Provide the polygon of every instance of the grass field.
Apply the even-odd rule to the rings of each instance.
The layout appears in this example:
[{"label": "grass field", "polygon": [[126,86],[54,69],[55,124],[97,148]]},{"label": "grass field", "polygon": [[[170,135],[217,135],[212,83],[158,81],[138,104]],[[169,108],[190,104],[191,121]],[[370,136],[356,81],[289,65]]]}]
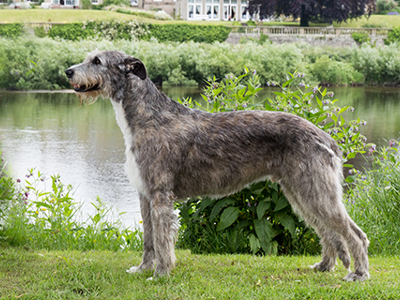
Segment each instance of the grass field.
[{"label": "grass field", "polygon": [[[110,11],[75,9],[77,10],[67,9],[38,9],[22,10],[0,9],[0,22],[14,23],[25,22],[64,22],[66,23],[81,22],[89,20],[119,20],[123,21],[130,20],[136,20],[154,23],[186,22],[184,21],[163,21],[127,14]],[[222,22],[214,21],[210,22],[202,21],[197,21],[196,24],[226,24],[229,22]]]},{"label": "grass field", "polygon": [[363,27],[364,24],[374,25],[376,26],[377,25],[383,28],[392,28],[398,26],[400,26],[400,15],[373,15],[369,18],[363,17],[358,19],[348,20],[345,24],[344,22],[340,23],[333,23],[334,27],[345,27],[358,28]]},{"label": "grass field", "polygon": [[[40,9],[20,10],[0,9],[0,22],[14,23],[19,22],[64,22],[68,23],[75,22],[80,22],[90,20],[137,20],[154,23],[168,23],[185,22],[198,24],[219,25],[232,25],[232,22],[216,21],[179,21],[175,20],[171,21],[163,21],[110,11],[90,10],[76,9],[78,10],[60,9],[48,10]],[[385,28],[390,28],[400,26],[400,16],[373,15],[368,19],[364,17],[358,19],[350,20],[346,23],[334,23],[334,27],[361,27],[366,24],[378,25]],[[264,22],[264,25],[286,26],[298,24],[293,22],[273,23],[268,23]],[[327,26],[327,24],[310,24],[313,26]]]},{"label": "grass field", "polygon": [[125,269],[140,262],[141,253],[97,251],[84,252],[72,251],[31,251],[14,248],[0,248],[0,299],[158,299],[400,299],[400,257],[374,257],[370,258],[371,270],[371,280],[361,283],[349,283],[341,280],[347,272],[341,265],[332,273],[318,273],[311,270],[308,266],[318,261],[319,257],[308,257],[304,256],[288,257],[275,256],[267,257],[259,257],[248,255],[192,255],[189,251],[177,250],[177,265],[170,277],[152,281],[145,281],[151,274],[130,275],[125,273]]}]

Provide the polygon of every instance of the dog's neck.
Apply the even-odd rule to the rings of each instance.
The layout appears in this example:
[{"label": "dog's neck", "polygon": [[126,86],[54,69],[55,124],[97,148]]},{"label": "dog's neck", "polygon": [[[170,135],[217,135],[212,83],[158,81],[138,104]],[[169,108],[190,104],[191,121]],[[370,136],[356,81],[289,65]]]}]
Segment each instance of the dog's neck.
[{"label": "dog's neck", "polygon": [[119,94],[117,99],[113,97],[113,101],[120,103],[124,112],[127,122],[134,127],[139,126],[159,126],[172,121],[180,115],[186,115],[195,113],[194,111],[170,99],[163,93],[159,91],[149,78],[142,80],[136,77],[130,81],[130,85],[127,86],[128,90],[124,92],[123,99]]}]

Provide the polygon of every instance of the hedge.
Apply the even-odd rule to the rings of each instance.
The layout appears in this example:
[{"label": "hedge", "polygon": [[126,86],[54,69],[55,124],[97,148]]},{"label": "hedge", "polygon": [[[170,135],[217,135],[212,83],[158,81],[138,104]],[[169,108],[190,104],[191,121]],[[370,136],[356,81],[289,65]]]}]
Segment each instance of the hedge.
[{"label": "hedge", "polygon": [[11,24],[0,24],[0,36],[14,38],[22,35],[24,26],[22,23],[13,23]]},{"label": "hedge", "polygon": [[216,41],[220,42],[224,42],[228,37],[229,33],[231,32],[231,28],[221,25],[203,25],[181,24],[149,24],[148,26],[150,33],[149,37],[154,37],[160,42],[170,41],[181,42],[189,41],[200,42],[212,43]]},{"label": "hedge", "polygon": [[110,39],[141,40],[149,40],[155,38],[161,42],[171,41],[174,42],[184,42],[188,41],[212,43],[217,41],[222,42],[226,40],[232,28],[221,25],[216,26],[210,25],[173,24],[150,24],[131,22],[122,22],[114,21],[110,22],[93,21],[86,23],[77,23],[54,25],[49,31],[48,35],[52,38],[58,37],[68,40],[80,40],[98,36],[110,38],[110,33],[113,33]]}]

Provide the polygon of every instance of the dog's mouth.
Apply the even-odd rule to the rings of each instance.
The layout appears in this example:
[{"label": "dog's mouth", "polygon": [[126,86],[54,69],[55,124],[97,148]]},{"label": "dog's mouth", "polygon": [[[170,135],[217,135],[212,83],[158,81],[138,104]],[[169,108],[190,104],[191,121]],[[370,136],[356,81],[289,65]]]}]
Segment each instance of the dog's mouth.
[{"label": "dog's mouth", "polygon": [[75,91],[76,92],[83,93],[98,90],[100,89],[100,85],[99,84],[95,84],[90,86],[76,84],[75,83],[73,87]]}]

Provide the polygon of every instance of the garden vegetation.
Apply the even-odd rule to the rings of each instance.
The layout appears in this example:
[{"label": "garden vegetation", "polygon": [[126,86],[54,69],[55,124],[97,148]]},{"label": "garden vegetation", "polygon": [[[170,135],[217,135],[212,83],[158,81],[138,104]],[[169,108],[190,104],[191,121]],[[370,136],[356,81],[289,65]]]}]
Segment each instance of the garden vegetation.
[{"label": "garden vegetation", "polygon": [[81,62],[90,51],[97,50],[121,50],[144,61],[149,72],[151,80],[159,84],[168,85],[204,85],[204,79],[215,75],[219,80],[229,73],[239,77],[245,64],[249,69],[256,69],[260,77],[260,84],[265,85],[270,81],[285,82],[287,74],[284,70],[298,70],[307,74],[308,82],[318,84],[341,85],[382,84],[394,85],[400,83],[400,53],[398,44],[394,43],[383,47],[374,47],[364,43],[360,47],[346,48],[314,47],[307,44],[284,44],[280,45],[268,43],[262,45],[252,42],[235,45],[216,42],[212,44],[189,42],[184,43],[172,42],[160,43],[153,39],[149,41],[105,40],[91,40],[73,41],[45,38],[20,37],[16,39],[0,38],[0,88],[23,90],[45,89],[49,90],[71,88],[64,72],[67,67]]}]

